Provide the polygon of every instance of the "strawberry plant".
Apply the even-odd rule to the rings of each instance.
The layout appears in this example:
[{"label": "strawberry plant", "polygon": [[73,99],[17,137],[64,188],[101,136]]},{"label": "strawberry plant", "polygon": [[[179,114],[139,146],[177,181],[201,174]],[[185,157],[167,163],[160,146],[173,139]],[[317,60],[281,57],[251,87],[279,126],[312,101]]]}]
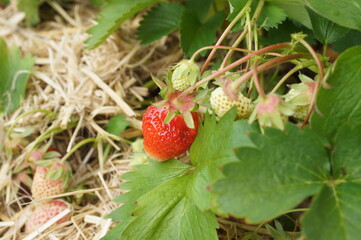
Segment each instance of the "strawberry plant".
[{"label": "strawberry plant", "polygon": [[[164,83],[156,77],[152,77],[161,90],[161,100],[148,107],[143,117],[144,148],[150,158],[149,163],[136,165],[133,171],[123,175],[121,189],[128,191],[113,200],[122,205],[109,216],[113,221],[120,222],[102,239],[218,239],[224,218],[231,217],[247,224],[238,224],[249,231],[256,224],[253,234],[235,233],[235,239],[268,239],[269,235],[277,239],[342,239],[349,240],[358,238],[361,204],[359,195],[360,189],[359,172],[361,161],[358,146],[361,142],[360,73],[361,47],[352,43],[340,51],[336,61],[330,59],[329,50],[343,41],[347,46],[344,36],[351,32],[359,34],[359,13],[346,18],[340,11],[340,7],[355,11],[343,1],[333,5],[323,1],[266,1],[260,0],[230,1],[229,25],[224,30],[215,45],[197,49],[184,45],[182,26],[192,19],[188,14],[188,7],[199,4],[187,2],[180,25],[181,44],[187,56],[191,53],[191,60],[183,60],[170,68]],[[293,24],[296,29],[304,29],[309,35],[292,31],[278,39],[274,37],[277,26],[280,30]],[[179,142],[185,139],[179,132],[187,133],[188,129],[194,129],[195,139],[187,142],[187,147],[178,152]],[[150,10],[144,21],[155,17],[160,11],[172,11],[162,4]],[[168,129],[170,133],[160,133],[165,139],[149,137],[149,131]],[[211,50],[200,69],[194,64],[207,50]],[[212,64],[213,71],[205,71],[216,57],[219,64]],[[163,29],[163,35],[176,27],[175,23],[172,28]],[[140,2],[129,14],[139,10],[141,6]],[[201,9],[196,15],[200,18],[205,16]],[[182,119],[182,128],[173,123]],[[315,40],[323,45],[316,50]],[[224,55],[214,53],[228,50]],[[145,5],[155,3],[143,1]]]}]

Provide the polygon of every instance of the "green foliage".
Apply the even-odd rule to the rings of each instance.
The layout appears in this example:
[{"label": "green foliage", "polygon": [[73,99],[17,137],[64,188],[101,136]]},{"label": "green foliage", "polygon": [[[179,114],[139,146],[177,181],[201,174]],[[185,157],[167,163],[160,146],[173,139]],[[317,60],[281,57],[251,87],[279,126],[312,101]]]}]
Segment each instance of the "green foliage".
[{"label": "green foliage", "polygon": [[288,18],[294,21],[301,23],[301,24],[309,29],[312,29],[312,25],[304,4],[304,0],[286,0],[288,1],[280,0],[272,0],[271,2],[275,5],[283,9],[287,15]]},{"label": "green foliage", "polygon": [[309,6],[318,13],[333,22],[337,24],[348,28],[355,29],[361,31],[361,0],[342,0],[332,1],[332,3],[328,0],[305,0],[308,5]]},{"label": "green foliage", "polygon": [[257,24],[262,26],[267,30],[271,28],[275,28],[285,20],[287,16],[284,10],[276,5],[266,2],[257,21]]},{"label": "green foliage", "polygon": [[103,6],[106,2],[106,0],[89,0],[90,3],[95,7],[99,7]]},{"label": "green foliage", "polygon": [[21,11],[25,12],[26,16],[26,21],[28,25],[32,25],[36,24],[40,21],[39,14],[39,9],[38,9],[41,2],[41,0],[19,0],[18,3],[18,7]]},{"label": "green foliage", "polygon": [[[183,14],[180,26],[180,32],[181,36],[180,37],[182,49],[186,56],[190,57],[195,51],[204,46],[212,45],[216,36],[216,31],[222,23],[224,18],[224,12],[219,12],[203,23],[199,20],[198,16],[192,12],[186,9]],[[205,51],[200,55],[205,55]]]},{"label": "green foliage", "polygon": [[284,231],[284,230],[280,222],[279,221],[275,221],[275,228],[274,228],[268,224],[266,224],[266,228],[270,231],[271,234],[274,239],[275,240],[294,240],[294,239],[291,235]]},{"label": "green foliage", "polygon": [[[191,162],[196,167],[190,188],[191,194],[195,203],[202,211],[210,208],[211,199],[211,195],[207,188],[209,184],[214,182],[223,176],[219,168],[224,165],[238,160],[233,151],[234,148],[242,146],[253,146],[253,144],[246,135],[246,132],[251,131],[257,131],[255,127],[251,128],[246,120],[242,121],[233,122],[236,116],[236,112],[233,109],[217,123],[215,118],[208,115],[206,116],[204,126],[200,127],[199,133],[190,150]],[[222,142],[218,140],[222,138]]]},{"label": "green foliage", "polygon": [[194,15],[198,17],[199,20],[203,23],[204,23],[212,5],[214,1],[212,0],[199,0],[195,1],[191,0],[189,0],[186,2],[186,6],[189,11],[193,12]]},{"label": "green foliage", "polygon": [[151,9],[140,23],[140,27],[138,29],[138,37],[142,44],[148,44],[170,33],[178,28],[181,20],[181,17],[185,8],[179,3],[173,3],[164,3],[156,6]]},{"label": "green foliage", "polygon": [[258,222],[276,217],[298,204],[305,198],[319,191],[322,186],[321,183],[327,179],[329,168],[327,154],[318,136],[310,130],[301,130],[293,125],[289,124],[284,132],[274,129],[267,129],[264,135],[257,133],[251,133],[250,137],[257,148],[242,147],[238,149],[237,154],[239,161],[225,166],[224,170],[225,178],[217,182],[212,188],[218,196],[217,201],[218,206],[222,211],[231,213],[233,215],[244,218],[250,222]]},{"label": "green foliage", "polygon": [[358,47],[354,47],[347,50],[342,54],[339,57],[330,71],[327,80],[327,84],[331,86],[328,88],[323,88],[318,92],[317,106],[319,113],[314,113],[311,119],[311,125],[314,130],[327,137],[332,139],[341,125],[346,122],[356,122],[361,121],[361,112],[360,97],[361,86],[360,81],[361,77],[361,73],[359,69],[361,60],[361,48],[359,45]]},{"label": "green foliage", "polygon": [[109,216],[114,220],[120,220],[123,222],[117,226],[102,239],[121,239],[120,235],[126,239],[218,239],[215,230],[217,226],[217,222],[214,214],[209,211],[205,212],[200,211],[194,204],[188,195],[187,190],[192,177],[189,173],[192,167],[176,160],[171,160],[163,163],[152,162],[148,165],[137,165],[135,172],[126,173],[122,178],[127,182],[122,184],[122,189],[131,190],[131,191],[117,197],[116,201],[125,204]]},{"label": "green foliage", "polygon": [[316,197],[313,201],[311,209],[303,219],[304,231],[310,240],[345,240],[358,239],[361,230],[361,226],[357,223],[361,221],[361,214],[359,210],[361,205],[361,182],[360,178],[361,174],[360,168],[361,158],[361,152],[360,148],[361,140],[361,125],[346,124],[339,128],[339,129],[334,141],[332,155],[331,157],[334,170],[334,176]]},{"label": "green foliage", "polygon": [[326,44],[332,43],[343,37],[350,29],[343,27],[340,26],[319,15],[312,10],[308,8],[307,9],[308,13],[310,17],[312,23],[313,31],[316,37],[321,43]]},{"label": "green foliage", "polygon": [[349,48],[353,47],[354,46],[361,45],[361,32],[356,30],[351,30],[343,36],[343,37],[332,44],[334,50],[341,53],[342,52]]},{"label": "green foliage", "polygon": [[8,49],[5,41],[0,38],[0,115],[5,114],[11,113],[19,107],[21,100],[24,98],[28,78],[33,67],[35,60],[32,56],[28,55],[21,57],[20,49],[16,48]]},{"label": "green foliage", "polygon": [[116,115],[110,119],[106,127],[106,131],[110,133],[118,136],[128,127],[129,123],[129,122],[126,121],[126,115],[122,114],[117,114],[119,115]]},{"label": "green foliage", "polygon": [[92,49],[98,46],[105,41],[107,37],[113,33],[124,21],[128,19],[141,10],[150,5],[160,1],[161,0],[124,0],[120,1],[116,0],[111,0],[106,3],[102,11],[99,16],[96,20],[98,23],[97,25],[89,29],[88,32],[92,36],[84,42],[88,45],[88,49]]}]

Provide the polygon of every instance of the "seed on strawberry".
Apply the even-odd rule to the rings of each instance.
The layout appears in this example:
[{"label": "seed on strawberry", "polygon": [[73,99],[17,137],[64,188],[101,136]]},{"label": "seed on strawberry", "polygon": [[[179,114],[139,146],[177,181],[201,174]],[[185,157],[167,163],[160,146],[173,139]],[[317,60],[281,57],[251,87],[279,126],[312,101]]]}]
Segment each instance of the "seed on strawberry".
[{"label": "seed on strawberry", "polygon": [[34,176],[32,186],[32,195],[34,199],[38,199],[63,193],[67,186],[70,175],[70,168],[65,164],[59,162],[55,162],[50,166],[45,167],[41,166],[37,166]]},{"label": "seed on strawberry", "polygon": [[144,114],[142,127],[144,138],[144,148],[147,154],[152,158],[158,161],[164,161],[178,156],[187,151],[193,142],[197,134],[200,114],[193,112],[191,113],[194,123],[194,129],[188,127],[182,115],[179,114],[173,117],[169,123],[165,124],[164,121],[168,113],[168,108],[158,108],[154,106],[149,106]]},{"label": "seed on strawberry", "polygon": [[[25,225],[25,231],[29,233],[37,229],[43,225],[48,221],[57,215],[61,212],[68,208],[67,204],[60,200],[54,200],[51,202],[47,203],[43,203],[35,208]],[[68,214],[55,223],[58,224],[68,221],[70,218],[70,214]]]},{"label": "seed on strawberry", "polygon": [[213,91],[211,95],[210,101],[212,109],[213,109],[217,116],[221,117],[233,107],[236,106],[237,108],[237,115],[239,119],[247,119],[250,115],[253,109],[253,104],[251,100],[246,97],[241,93],[239,93],[238,100],[238,101],[231,100],[224,92],[222,88],[220,87],[219,87]]}]

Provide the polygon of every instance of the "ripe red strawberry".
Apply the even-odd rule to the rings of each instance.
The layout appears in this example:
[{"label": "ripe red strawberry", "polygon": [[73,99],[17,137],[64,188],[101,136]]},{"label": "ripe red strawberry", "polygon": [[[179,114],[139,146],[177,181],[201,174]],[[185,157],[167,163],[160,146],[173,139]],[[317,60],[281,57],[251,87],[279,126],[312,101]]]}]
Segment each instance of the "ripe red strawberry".
[{"label": "ripe red strawberry", "polygon": [[49,166],[38,166],[36,169],[33,180],[32,187],[31,192],[32,190],[32,195],[34,199],[38,199],[59,194],[63,193],[67,187],[70,176],[70,168],[65,164],[59,162],[59,161],[55,161]]},{"label": "ripe red strawberry", "polygon": [[[33,212],[29,218],[25,225],[25,231],[29,233],[39,228],[40,227],[52,218],[59,214],[61,212],[68,208],[66,203],[60,200],[53,200],[52,202],[48,203],[44,203],[38,206]],[[65,216],[55,223],[59,224],[68,221],[70,218],[70,214]]]},{"label": "ripe red strawberry", "polygon": [[194,123],[194,128],[188,128],[182,115],[175,115],[169,123],[165,124],[164,121],[168,113],[168,108],[164,107],[162,108],[158,108],[154,106],[149,106],[143,117],[143,123],[142,127],[144,138],[144,148],[147,154],[152,158],[158,161],[164,161],[180,155],[188,150],[193,142],[197,134],[200,114],[192,112],[192,116]]}]

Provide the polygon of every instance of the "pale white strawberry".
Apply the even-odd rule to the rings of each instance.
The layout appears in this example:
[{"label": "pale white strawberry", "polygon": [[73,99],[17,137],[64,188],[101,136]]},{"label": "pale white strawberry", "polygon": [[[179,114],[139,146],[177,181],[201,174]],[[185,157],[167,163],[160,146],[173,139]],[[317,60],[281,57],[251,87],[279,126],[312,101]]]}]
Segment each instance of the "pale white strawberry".
[{"label": "pale white strawberry", "polygon": [[[35,209],[30,216],[25,225],[25,230],[27,233],[32,232],[37,229],[43,225],[48,221],[57,215],[61,212],[68,208],[67,204],[64,201],[60,200],[53,200],[53,201],[46,203],[42,203],[35,208]],[[55,223],[58,224],[68,221],[70,218],[70,214],[68,214]]]},{"label": "pale white strawberry", "polygon": [[65,164],[59,162],[55,162],[50,166],[37,166],[34,176],[32,186],[32,195],[34,199],[39,199],[59,194],[64,193],[68,184],[70,176],[70,168]]},{"label": "pale white strawberry", "polygon": [[241,93],[239,93],[238,100],[236,101],[232,100],[226,95],[221,87],[217,87],[211,94],[210,102],[213,110],[215,112],[217,116],[221,117],[233,107],[236,106],[237,110],[237,117],[240,119],[247,119],[251,113],[254,107],[254,106],[251,100],[246,97]]}]

